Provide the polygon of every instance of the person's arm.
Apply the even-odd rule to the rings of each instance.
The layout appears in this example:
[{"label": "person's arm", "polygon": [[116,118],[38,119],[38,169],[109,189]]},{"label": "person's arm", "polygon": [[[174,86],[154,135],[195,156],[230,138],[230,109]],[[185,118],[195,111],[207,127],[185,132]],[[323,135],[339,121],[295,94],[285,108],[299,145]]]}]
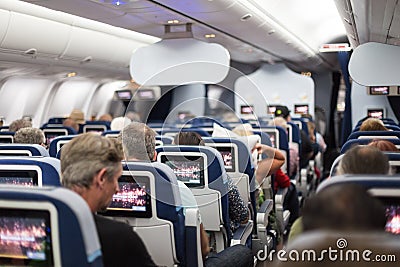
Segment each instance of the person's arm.
[{"label": "person's arm", "polygon": [[209,242],[208,234],[207,233],[204,229],[202,222],[200,225],[200,233],[201,249],[203,260],[206,258],[210,251]]},{"label": "person's arm", "polygon": [[284,156],[279,150],[269,146],[261,144],[256,144],[255,149],[256,149],[261,153],[267,155],[268,158],[262,160],[258,162],[258,164],[256,172],[256,179],[259,184],[261,184],[265,177],[270,175],[277,171],[285,162],[285,158]]}]

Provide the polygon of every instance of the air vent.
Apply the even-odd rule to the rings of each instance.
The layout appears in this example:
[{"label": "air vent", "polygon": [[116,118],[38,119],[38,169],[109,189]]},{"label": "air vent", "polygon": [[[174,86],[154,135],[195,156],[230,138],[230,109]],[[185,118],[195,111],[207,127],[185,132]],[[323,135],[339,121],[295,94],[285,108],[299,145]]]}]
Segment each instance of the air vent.
[{"label": "air vent", "polygon": [[88,56],[86,57],[80,61],[82,62],[80,63],[88,63],[92,61],[93,60],[92,56]]},{"label": "air vent", "polygon": [[252,14],[246,14],[242,16],[241,19],[243,21],[245,21],[249,20],[252,16]]},{"label": "air vent", "polygon": [[37,53],[37,49],[33,48],[31,48],[29,49],[25,51],[24,50],[24,54],[29,55],[36,55]]}]

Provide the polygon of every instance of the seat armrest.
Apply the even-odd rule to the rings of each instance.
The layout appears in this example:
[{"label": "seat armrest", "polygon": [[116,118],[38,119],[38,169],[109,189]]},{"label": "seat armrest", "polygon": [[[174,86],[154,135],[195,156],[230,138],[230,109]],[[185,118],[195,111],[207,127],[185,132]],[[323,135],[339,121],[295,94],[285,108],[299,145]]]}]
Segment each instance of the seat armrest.
[{"label": "seat armrest", "polygon": [[257,213],[257,222],[256,220],[257,225],[260,224],[266,226],[268,225],[268,217],[270,213],[273,209],[273,200],[270,199],[266,199],[260,207]]},{"label": "seat armrest", "polygon": [[276,205],[281,204],[279,205],[283,205],[283,202],[286,195],[288,191],[288,188],[279,188],[275,196],[275,201]]},{"label": "seat armrest", "polygon": [[202,251],[201,251],[200,228],[200,214],[198,208],[187,208],[185,212],[185,231],[186,257],[186,266],[203,266]]},{"label": "seat armrest", "polygon": [[245,224],[243,224],[235,231],[231,240],[231,242],[230,246],[236,245],[237,244],[241,244],[245,245],[248,238],[251,236],[253,228],[253,222],[254,221],[250,220]]}]

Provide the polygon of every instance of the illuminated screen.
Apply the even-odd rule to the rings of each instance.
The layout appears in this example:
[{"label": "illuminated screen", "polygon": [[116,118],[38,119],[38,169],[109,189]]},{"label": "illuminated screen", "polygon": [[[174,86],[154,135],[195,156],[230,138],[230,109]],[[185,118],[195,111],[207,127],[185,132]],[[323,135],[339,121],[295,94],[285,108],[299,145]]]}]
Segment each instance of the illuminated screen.
[{"label": "illuminated screen", "polygon": [[379,198],[383,203],[385,208],[386,220],[385,230],[388,232],[395,234],[400,234],[400,202],[398,199],[386,198]]},{"label": "illuminated screen", "polygon": [[389,93],[389,86],[371,86],[370,85],[369,90],[370,95],[388,95]]},{"label": "illuminated screen", "polygon": [[137,91],[138,97],[141,100],[147,100],[154,99],[155,97],[154,91],[149,89],[150,90],[142,89]]},{"label": "illuminated screen", "polygon": [[384,110],[382,109],[368,109],[367,112],[367,116],[369,117],[381,119],[384,117]]},{"label": "illuminated screen", "polygon": [[119,90],[121,91],[116,91],[116,92],[118,99],[123,100],[131,100],[132,96],[132,92],[129,90]]},{"label": "illuminated screen", "polygon": [[305,104],[295,104],[294,107],[294,113],[297,114],[309,114],[309,105]]},{"label": "illuminated screen", "polygon": [[54,139],[59,136],[64,136],[68,134],[66,131],[60,130],[62,131],[57,131],[45,130],[44,133],[46,141],[46,145],[49,145],[53,139]]},{"label": "illuminated screen", "polygon": [[38,175],[37,171],[33,170],[0,170],[0,184],[22,185],[27,186],[38,186]]},{"label": "illuminated screen", "polygon": [[235,172],[235,164],[234,151],[233,147],[217,146],[213,147],[218,150],[220,153],[224,162],[224,166],[226,171],[229,172]]},{"label": "illuminated screen", "polygon": [[0,211],[0,266],[54,266],[52,252],[52,246],[50,220],[50,215],[49,211],[39,210],[26,210],[6,208],[2,208]]},{"label": "illuminated screen", "polygon": [[241,106],[240,110],[241,114],[251,114],[255,113],[253,111],[254,107],[250,105],[241,105]]},{"label": "illuminated screen", "polygon": [[174,172],[178,180],[182,181],[189,187],[193,187],[204,186],[204,162],[202,156],[191,156],[169,155],[161,155],[161,162],[169,166]]},{"label": "illuminated screen", "polygon": [[132,176],[129,174],[124,174],[118,179],[119,187],[120,191],[116,194],[113,195],[112,201],[104,215],[120,216],[133,217],[148,218],[152,217],[151,199],[149,178],[145,176]]},{"label": "illuminated screen", "polygon": [[13,136],[9,136],[3,135],[5,136],[0,136],[0,143],[13,143]]},{"label": "illuminated screen", "polygon": [[272,147],[277,148],[276,143],[277,145],[276,141],[277,143],[277,138],[275,129],[263,129],[261,130],[269,135]]}]

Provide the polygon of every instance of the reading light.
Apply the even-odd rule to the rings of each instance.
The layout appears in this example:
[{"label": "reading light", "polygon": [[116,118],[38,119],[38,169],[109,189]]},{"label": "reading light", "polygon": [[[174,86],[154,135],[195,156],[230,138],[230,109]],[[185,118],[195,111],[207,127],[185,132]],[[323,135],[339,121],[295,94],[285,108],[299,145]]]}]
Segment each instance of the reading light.
[{"label": "reading light", "polygon": [[272,30],[268,31],[268,34],[271,35],[275,33],[276,31],[274,29],[270,29]]},{"label": "reading light", "polygon": [[214,38],[217,36],[214,34],[205,34],[205,38]]},{"label": "reading light", "polygon": [[68,79],[69,78],[74,77],[78,74],[75,72],[71,72],[67,74]]},{"label": "reading light", "polygon": [[180,23],[180,21],[176,19],[172,20],[168,20],[167,23],[170,24],[176,24]]}]

